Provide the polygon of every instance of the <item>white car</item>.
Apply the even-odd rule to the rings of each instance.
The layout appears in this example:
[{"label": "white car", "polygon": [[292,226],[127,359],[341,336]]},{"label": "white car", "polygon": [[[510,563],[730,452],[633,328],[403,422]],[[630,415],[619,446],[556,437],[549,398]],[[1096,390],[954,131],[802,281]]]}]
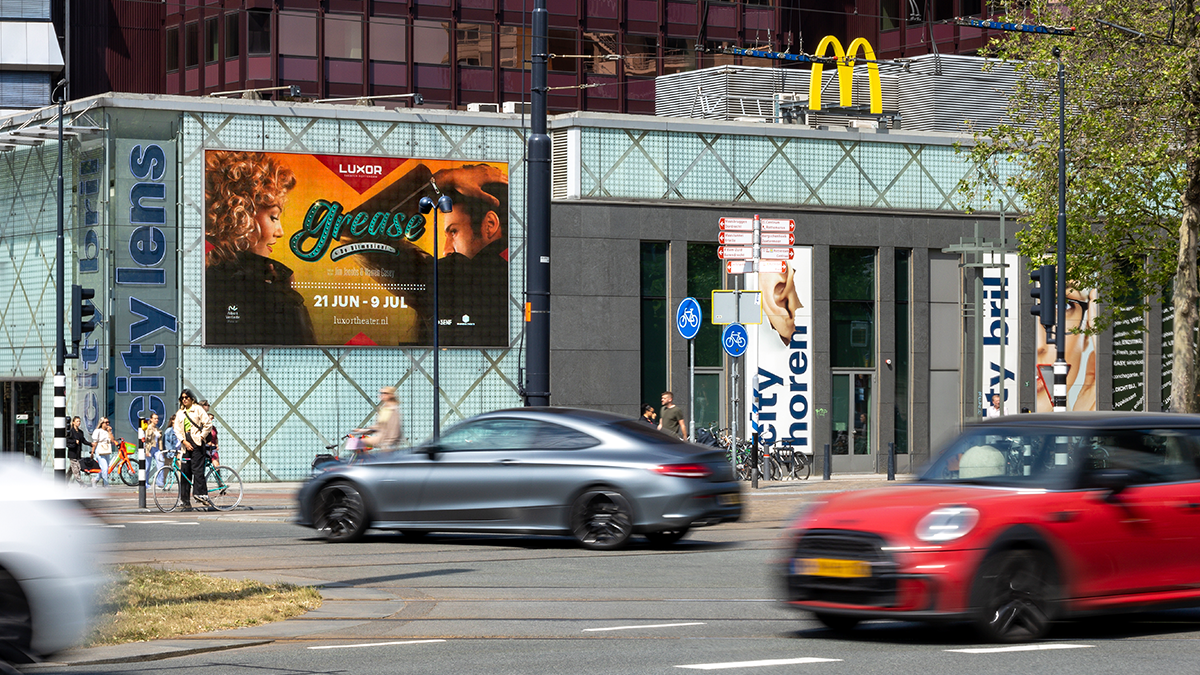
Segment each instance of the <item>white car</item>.
[{"label": "white car", "polygon": [[21,663],[62,650],[77,643],[90,625],[97,590],[104,581],[104,571],[98,559],[98,553],[105,538],[104,524],[85,508],[85,500],[93,495],[90,490],[66,487],[36,465],[23,462],[18,459],[0,459],[0,513],[4,514],[5,526],[0,528],[0,663]]}]

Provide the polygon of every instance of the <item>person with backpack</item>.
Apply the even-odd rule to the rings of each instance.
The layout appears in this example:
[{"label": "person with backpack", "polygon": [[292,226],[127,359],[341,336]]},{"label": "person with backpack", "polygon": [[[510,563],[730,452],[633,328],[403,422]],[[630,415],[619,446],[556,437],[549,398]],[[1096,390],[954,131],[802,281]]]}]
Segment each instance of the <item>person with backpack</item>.
[{"label": "person with backpack", "polygon": [[208,455],[207,444],[212,425],[211,417],[199,404],[190,389],[183,389],[179,398],[180,407],[176,414],[174,425],[175,433],[181,444],[181,464],[183,473],[192,477],[191,483],[185,479],[180,481],[180,500],[184,511],[194,510],[191,503],[193,497],[207,508],[212,506],[207,496],[207,488],[205,476]]}]

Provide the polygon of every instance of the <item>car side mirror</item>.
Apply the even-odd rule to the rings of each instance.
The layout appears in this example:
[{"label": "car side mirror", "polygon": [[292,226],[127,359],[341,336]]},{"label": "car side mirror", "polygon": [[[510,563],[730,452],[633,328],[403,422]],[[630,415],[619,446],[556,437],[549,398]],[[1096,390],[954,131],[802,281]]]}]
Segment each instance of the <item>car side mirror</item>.
[{"label": "car side mirror", "polygon": [[444,450],[444,448],[440,442],[435,441],[423,446],[422,451],[427,455],[430,460],[435,460]]}]

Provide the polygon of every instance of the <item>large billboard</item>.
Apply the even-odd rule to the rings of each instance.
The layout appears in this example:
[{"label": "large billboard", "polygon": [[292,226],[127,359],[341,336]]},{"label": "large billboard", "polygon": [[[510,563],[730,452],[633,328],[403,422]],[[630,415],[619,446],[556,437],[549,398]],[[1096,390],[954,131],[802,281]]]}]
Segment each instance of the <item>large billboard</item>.
[{"label": "large billboard", "polygon": [[[1094,289],[1080,289],[1068,283],[1066,297],[1066,328],[1065,359],[1068,366],[1066,411],[1093,411],[1097,410],[1096,391],[1097,336],[1086,332],[1093,328],[1093,318],[1098,310],[1098,292]],[[1036,392],[1037,396],[1035,412],[1052,412],[1053,368],[1057,352],[1056,345],[1047,343],[1045,329],[1038,321],[1035,325],[1036,342],[1037,380]]]},{"label": "large billboard", "polygon": [[[439,345],[448,346],[508,347],[509,343],[508,164],[381,157],[206,150],[205,161],[205,214],[204,341],[207,346],[430,346],[435,315],[433,278],[437,267]],[[435,214],[421,215],[418,202],[426,196],[435,202],[449,196],[453,209]]]},{"label": "large billboard", "polygon": [[1019,320],[1021,316],[1019,299],[1013,292],[1015,279],[1019,279],[1019,255],[1013,254],[985,254],[985,264],[990,265],[983,268],[984,308],[984,323],[982,345],[984,390],[978,408],[991,407],[992,395],[1001,394],[1003,414],[1010,415],[1020,413],[1018,384],[1020,372]]}]

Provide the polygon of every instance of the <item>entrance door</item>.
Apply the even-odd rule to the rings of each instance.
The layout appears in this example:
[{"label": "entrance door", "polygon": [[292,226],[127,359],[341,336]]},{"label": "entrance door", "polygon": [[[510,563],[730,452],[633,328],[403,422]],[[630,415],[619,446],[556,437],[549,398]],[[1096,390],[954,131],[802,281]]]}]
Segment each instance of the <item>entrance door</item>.
[{"label": "entrance door", "polygon": [[832,469],[833,473],[858,472],[874,472],[877,445],[874,430],[872,387],[873,372],[869,371],[833,372],[831,423],[832,455]]},{"label": "entrance door", "polygon": [[37,459],[41,459],[40,399],[41,381],[2,381],[0,385],[0,452],[21,453]]}]

